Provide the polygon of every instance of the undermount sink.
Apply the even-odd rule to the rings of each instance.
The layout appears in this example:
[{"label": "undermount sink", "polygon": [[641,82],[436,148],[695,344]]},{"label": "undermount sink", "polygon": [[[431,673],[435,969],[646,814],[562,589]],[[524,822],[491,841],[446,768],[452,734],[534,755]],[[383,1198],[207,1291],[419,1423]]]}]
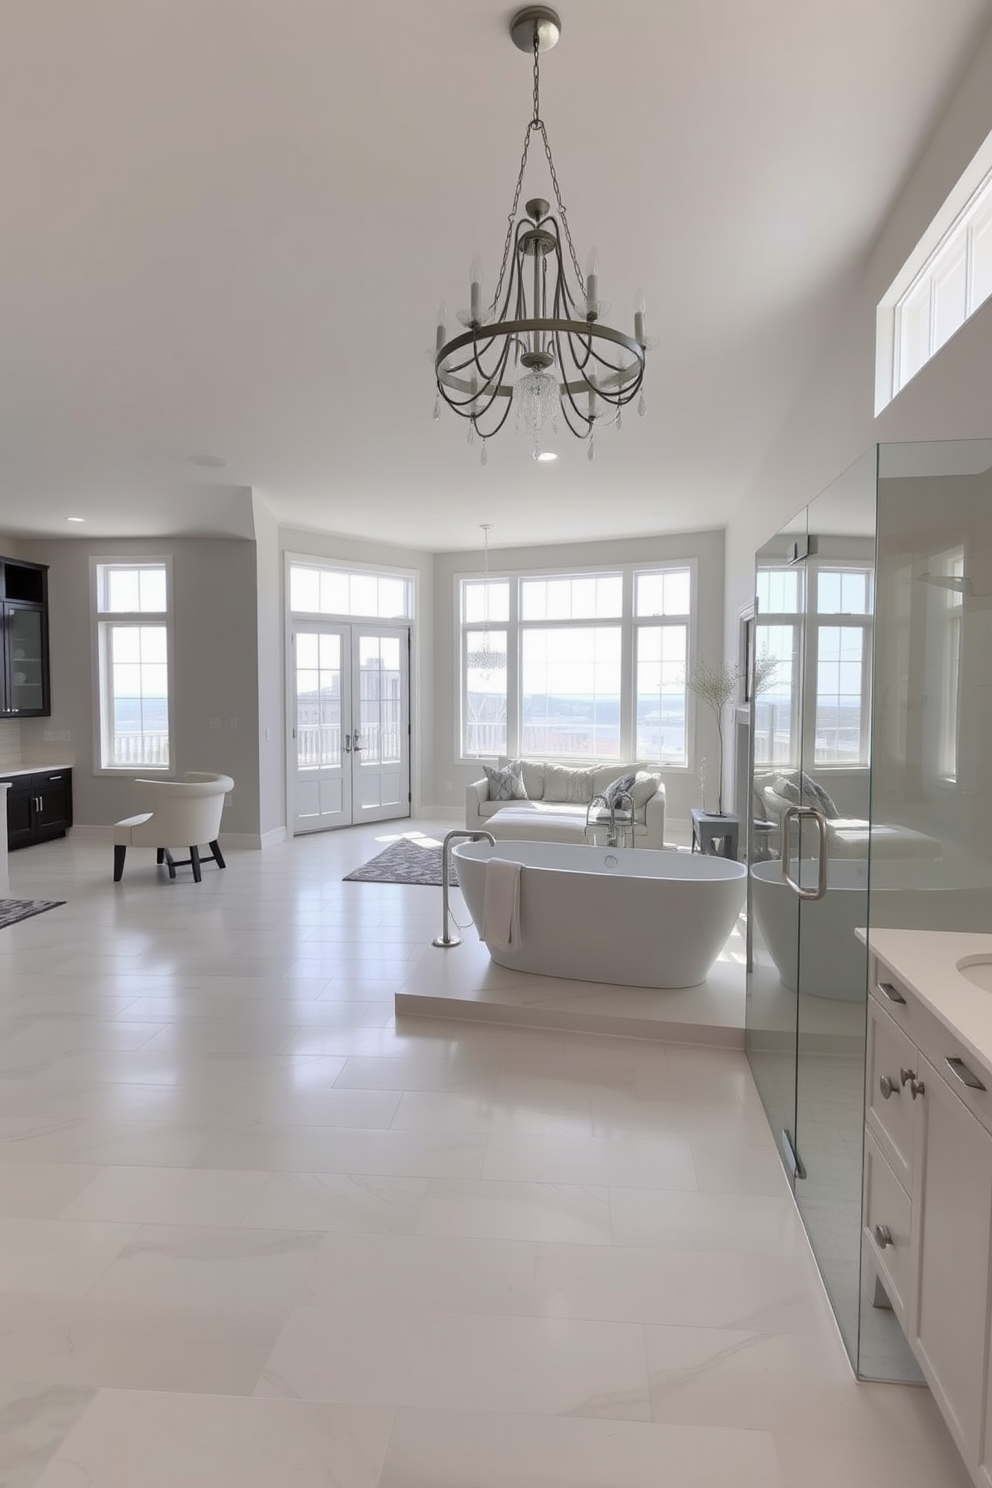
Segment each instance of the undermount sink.
[{"label": "undermount sink", "polygon": [[963,957],[956,963],[957,969],[961,975],[983,991],[992,992],[992,956],[979,956]]}]

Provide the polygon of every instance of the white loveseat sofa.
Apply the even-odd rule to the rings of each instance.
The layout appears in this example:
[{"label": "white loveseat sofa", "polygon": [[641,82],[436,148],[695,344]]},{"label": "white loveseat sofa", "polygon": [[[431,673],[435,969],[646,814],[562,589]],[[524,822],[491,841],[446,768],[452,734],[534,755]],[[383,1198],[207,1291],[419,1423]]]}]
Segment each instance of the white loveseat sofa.
[{"label": "white loveseat sofa", "polygon": [[[635,775],[635,783],[631,793],[634,807],[634,846],[661,849],[664,845],[666,791],[659,774],[648,765],[614,764],[579,770],[547,762],[523,760],[521,774],[527,799],[491,800],[488,776],[466,787],[466,829],[489,831],[498,839],[538,840],[582,843],[586,841],[586,825],[592,798],[601,794],[621,776]],[[497,763],[503,769],[509,762],[502,758]]]},{"label": "white loveseat sofa", "polygon": [[[866,819],[841,817],[822,788],[807,775],[802,778],[802,805],[819,806],[826,818],[827,848],[829,858],[867,858],[870,850],[873,855],[889,858],[910,858],[939,859],[942,855],[942,845],[938,839],[905,826],[877,822],[871,823]],[[789,807],[800,804],[799,771],[782,769],[756,774],[754,778],[755,802],[761,817],[775,832],[780,843],[783,818]]]}]

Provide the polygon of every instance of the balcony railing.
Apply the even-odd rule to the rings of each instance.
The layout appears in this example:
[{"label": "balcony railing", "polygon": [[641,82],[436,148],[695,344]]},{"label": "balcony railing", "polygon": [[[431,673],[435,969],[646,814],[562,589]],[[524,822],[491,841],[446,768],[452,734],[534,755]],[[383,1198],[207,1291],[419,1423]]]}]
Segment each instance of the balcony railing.
[{"label": "balcony railing", "polygon": [[141,766],[169,768],[169,740],[167,732],[150,732],[146,731],[124,732],[117,731],[113,737],[113,765],[126,767]]},{"label": "balcony railing", "polygon": [[[343,758],[341,729],[336,725],[297,725],[297,768],[302,769],[340,766]],[[398,725],[387,724],[368,726],[359,731],[360,748],[359,760],[369,764],[400,761],[401,756],[401,732]]]}]

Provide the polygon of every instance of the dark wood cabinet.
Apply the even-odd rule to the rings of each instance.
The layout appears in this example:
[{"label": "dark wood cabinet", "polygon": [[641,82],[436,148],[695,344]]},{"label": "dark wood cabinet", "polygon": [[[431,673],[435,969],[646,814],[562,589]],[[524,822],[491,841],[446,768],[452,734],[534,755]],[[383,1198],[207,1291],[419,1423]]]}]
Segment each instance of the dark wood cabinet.
[{"label": "dark wood cabinet", "polygon": [[57,769],[3,777],[9,784],[7,795],[7,829],[9,850],[64,836],[72,823],[72,769]]},{"label": "dark wood cabinet", "polygon": [[3,629],[0,647],[0,717],[19,718],[49,716],[51,712],[48,633],[47,588],[47,566],[30,562],[0,557],[0,625]]}]

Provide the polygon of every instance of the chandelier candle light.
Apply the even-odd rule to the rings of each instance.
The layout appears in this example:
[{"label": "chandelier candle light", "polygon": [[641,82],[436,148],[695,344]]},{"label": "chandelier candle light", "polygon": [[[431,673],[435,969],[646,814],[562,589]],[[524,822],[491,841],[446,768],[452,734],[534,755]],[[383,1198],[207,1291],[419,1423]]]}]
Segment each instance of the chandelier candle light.
[{"label": "chandelier candle light", "polygon": [[[471,263],[469,307],[457,317],[467,329],[449,339],[445,304],[438,311],[434,361],[438,393],[433,417],[440,417],[440,399],[469,422],[469,442],[482,438],[481,463],[487,463],[486,442],[503,428],[513,406],[517,431],[529,435],[535,460],[541,457],[548,434],[558,432],[559,417],[574,436],[588,441],[588,459],[594,458],[594,426],[605,418],[620,428],[623,408],[640,394],[637,412],[645,413],[642,385],[648,346],[644,292],[635,297],[633,335],[613,328],[600,320],[609,307],[599,299],[599,256],[592,249],[583,277],[571,237],[545,124],[540,116],[540,53],[555,46],[562,32],[559,16],[547,6],[529,6],[513,15],[509,35],[520,50],[533,54],[533,116],[528,124],[493,302],[484,305],[481,261],[476,257]],[[531,139],[535,132],[542,138],[558,213],[554,216],[548,201],[537,196],[525,202],[523,215],[516,220]],[[563,245],[567,249],[575,281],[570,283]]]}]

